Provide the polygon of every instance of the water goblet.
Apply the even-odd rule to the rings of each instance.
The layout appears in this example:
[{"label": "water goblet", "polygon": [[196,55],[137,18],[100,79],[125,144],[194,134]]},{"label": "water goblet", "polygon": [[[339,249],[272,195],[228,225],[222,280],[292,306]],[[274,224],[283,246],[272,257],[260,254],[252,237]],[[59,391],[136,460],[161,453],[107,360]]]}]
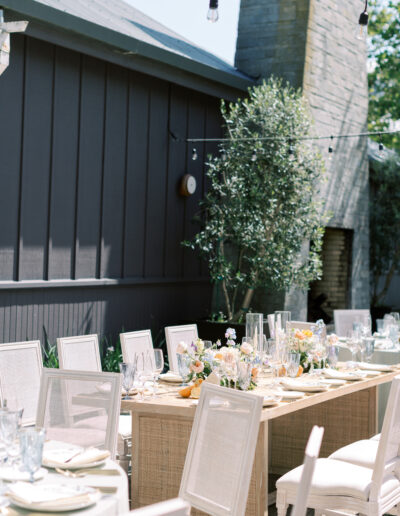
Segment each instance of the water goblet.
[{"label": "water goblet", "polygon": [[24,468],[30,474],[30,482],[34,482],[34,474],[40,469],[42,462],[43,447],[45,439],[45,429],[41,428],[28,428],[20,431],[19,435],[21,450],[22,463]]},{"label": "water goblet", "polygon": [[253,367],[251,362],[238,360],[237,365],[237,380],[240,390],[246,391],[249,389],[251,381],[252,367]]},{"label": "water goblet", "polygon": [[327,361],[330,367],[332,368],[336,368],[338,361],[339,351],[338,347],[334,345],[329,345],[331,346],[327,346]]},{"label": "water goblet", "polygon": [[15,411],[5,410],[0,412],[0,437],[5,446],[5,453],[4,462],[11,462],[10,460],[13,454],[10,452],[16,440],[19,426],[21,412],[19,410]]},{"label": "water goblet", "polygon": [[154,394],[154,355],[148,351],[145,353],[143,352],[137,355],[137,363],[135,379],[136,379],[136,383],[139,394],[139,401],[143,401],[145,397],[145,391],[152,386],[153,392]]},{"label": "water goblet", "polygon": [[291,352],[289,353],[288,362],[288,369],[287,367],[288,374],[291,378],[295,378],[297,376],[299,368],[300,362],[300,353],[295,352]]},{"label": "water goblet", "polygon": [[123,376],[123,380],[122,385],[125,390],[125,395],[123,399],[125,400],[132,399],[129,395],[129,393],[133,386],[135,377],[136,369],[136,363],[126,363],[124,362],[119,364],[120,371]]},{"label": "water goblet", "polygon": [[360,348],[360,340],[359,331],[357,330],[350,330],[352,331],[348,332],[347,345],[352,355],[352,359],[349,365],[353,368],[356,368],[357,365],[356,356]]},{"label": "water goblet", "polygon": [[190,366],[191,360],[190,356],[184,353],[177,353],[177,357],[179,374],[180,374],[182,378],[182,382],[181,386],[187,386],[188,375],[190,374]]},{"label": "water goblet", "polygon": [[366,362],[370,362],[372,358],[374,351],[374,347],[375,339],[371,337],[368,337],[364,338],[362,343],[363,349],[364,358]]}]

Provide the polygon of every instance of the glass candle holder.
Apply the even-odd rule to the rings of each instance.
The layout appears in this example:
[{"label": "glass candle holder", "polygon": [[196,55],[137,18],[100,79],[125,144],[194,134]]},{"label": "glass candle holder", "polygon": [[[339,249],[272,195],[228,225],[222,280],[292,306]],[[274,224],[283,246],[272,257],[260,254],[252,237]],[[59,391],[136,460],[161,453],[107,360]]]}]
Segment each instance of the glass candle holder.
[{"label": "glass candle holder", "polygon": [[250,338],[255,351],[262,352],[263,348],[263,314],[257,313],[247,313],[246,316],[246,338]]}]

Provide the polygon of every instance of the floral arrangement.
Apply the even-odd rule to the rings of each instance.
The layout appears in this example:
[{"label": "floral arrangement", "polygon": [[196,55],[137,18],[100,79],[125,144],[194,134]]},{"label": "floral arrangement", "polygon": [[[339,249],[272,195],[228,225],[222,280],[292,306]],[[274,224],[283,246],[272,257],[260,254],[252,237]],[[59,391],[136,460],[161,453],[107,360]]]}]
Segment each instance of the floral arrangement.
[{"label": "floral arrangement", "polygon": [[300,353],[300,365],[303,369],[304,372],[308,372],[312,368],[321,368],[325,367],[324,353],[320,344],[320,339],[318,333],[308,329],[302,330],[293,327],[288,338],[289,347],[289,351],[292,352]]},{"label": "floral arrangement", "polygon": [[237,381],[237,372],[240,367],[240,363],[244,363],[242,369],[246,366],[251,368],[251,374],[246,391],[255,387],[258,374],[258,367],[256,355],[253,347],[249,342],[245,342],[240,345],[236,343],[236,333],[234,328],[228,328],[225,333],[226,345],[222,347],[220,339],[210,348],[206,349],[202,340],[198,339],[189,346],[183,341],[179,342],[175,352],[183,355],[187,355],[189,372],[186,377],[187,381],[194,381],[198,379],[206,379],[214,370],[220,379],[220,385],[228,387],[236,387],[241,388]]}]

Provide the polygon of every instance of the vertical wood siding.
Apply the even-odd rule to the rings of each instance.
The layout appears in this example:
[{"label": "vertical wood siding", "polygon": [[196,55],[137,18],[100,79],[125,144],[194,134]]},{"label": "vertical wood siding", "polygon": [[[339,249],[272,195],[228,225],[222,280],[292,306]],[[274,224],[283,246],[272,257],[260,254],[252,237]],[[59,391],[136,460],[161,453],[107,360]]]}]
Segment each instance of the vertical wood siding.
[{"label": "vertical wood siding", "polygon": [[[44,325],[51,337],[88,331],[107,332],[161,325],[206,314],[210,292],[206,269],[194,254],[181,246],[182,240],[193,236],[197,228],[191,220],[198,210],[198,202],[207,188],[204,163],[207,153],[216,151],[216,144],[197,144],[198,161],[191,160],[192,146],[171,137],[170,131],[180,138],[221,135],[219,99],[140,74],[30,37],[15,35],[12,42],[11,65],[0,78],[0,117],[7,122],[7,131],[3,129],[0,144],[0,281],[24,282],[29,280],[132,279],[131,286],[103,286],[92,288],[28,288],[14,290],[0,284],[0,342],[41,337]],[[193,197],[183,198],[178,194],[179,180],[186,172],[196,176],[198,187]]]}]

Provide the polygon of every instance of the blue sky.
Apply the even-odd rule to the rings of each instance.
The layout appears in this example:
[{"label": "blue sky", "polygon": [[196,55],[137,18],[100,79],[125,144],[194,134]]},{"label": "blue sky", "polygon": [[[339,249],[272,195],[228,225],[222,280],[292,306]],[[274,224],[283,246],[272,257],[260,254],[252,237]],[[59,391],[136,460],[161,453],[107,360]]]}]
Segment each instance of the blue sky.
[{"label": "blue sky", "polygon": [[240,0],[219,0],[219,20],[215,23],[211,23],[206,20],[206,16],[208,9],[209,0],[124,0],[130,4],[168,27],[193,42],[220,57],[233,64],[238,22]]}]

